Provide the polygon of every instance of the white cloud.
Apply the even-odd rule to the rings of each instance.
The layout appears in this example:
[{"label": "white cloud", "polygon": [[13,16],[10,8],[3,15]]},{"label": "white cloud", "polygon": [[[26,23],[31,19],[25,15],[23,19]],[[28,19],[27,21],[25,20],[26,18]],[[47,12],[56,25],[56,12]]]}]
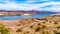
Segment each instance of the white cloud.
[{"label": "white cloud", "polygon": [[[60,2],[48,2],[44,3],[39,6],[44,7],[46,8],[40,8],[40,7],[36,10],[45,10],[54,11],[58,12],[56,11],[60,11]],[[47,8],[44,6],[48,6],[51,5],[51,7]]]},{"label": "white cloud", "polygon": [[[12,2],[6,0],[2,2],[6,2],[4,3],[6,4],[0,3],[0,10],[47,10],[56,11],[60,11],[60,2],[56,2],[52,1],[43,3],[39,4],[41,3],[37,4],[29,4],[30,2],[34,2],[34,0],[33,1],[29,0],[28,2],[24,4],[22,3],[23,4],[18,4],[14,2]],[[41,8],[46,6],[50,5],[52,6],[48,8]],[[46,1],[48,0],[44,0],[42,1]]]},{"label": "white cloud", "polygon": [[4,1],[7,3],[4,4],[0,3],[0,9],[11,10],[33,10],[41,6],[38,5],[30,4],[17,4],[13,2]]},{"label": "white cloud", "polygon": [[32,10],[37,8],[40,7],[39,5],[35,6],[35,5],[23,4],[17,4],[13,3],[11,4],[10,3],[6,4],[2,5],[4,4],[0,4],[0,9],[4,9],[11,10]]}]

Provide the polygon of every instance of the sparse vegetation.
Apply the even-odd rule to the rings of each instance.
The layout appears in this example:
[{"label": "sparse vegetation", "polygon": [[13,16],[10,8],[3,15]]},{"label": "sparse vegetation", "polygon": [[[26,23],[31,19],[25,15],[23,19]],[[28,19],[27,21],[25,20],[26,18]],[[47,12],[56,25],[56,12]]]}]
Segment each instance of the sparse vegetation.
[{"label": "sparse vegetation", "polygon": [[42,34],[51,34],[47,31],[42,31]]},{"label": "sparse vegetation", "polygon": [[56,28],[59,29],[60,29],[60,25],[57,25]]},{"label": "sparse vegetation", "polygon": [[46,26],[44,25],[42,25],[42,29],[46,28]]},{"label": "sparse vegetation", "polygon": [[49,21],[49,23],[52,23],[52,21]]},{"label": "sparse vegetation", "polygon": [[30,28],[33,28],[33,26],[30,26]]},{"label": "sparse vegetation", "polygon": [[41,31],[40,30],[40,26],[38,26],[35,28],[35,32]]},{"label": "sparse vegetation", "polygon": [[22,30],[23,29],[19,28],[15,31],[17,32],[21,32]]},{"label": "sparse vegetation", "polygon": [[4,28],[6,27],[2,24],[0,24],[0,30],[1,34],[10,34],[9,29],[8,28]]},{"label": "sparse vegetation", "polygon": [[42,22],[44,24],[47,22]]},{"label": "sparse vegetation", "polygon": [[[32,18],[31,20],[30,18],[22,19],[21,20],[17,20],[16,22],[15,21],[14,22],[12,21],[13,23],[10,22],[10,20],[8,24],[10,26],[10,24],[12,24],[11,26],[14,26],[14,28],[11,28],[11,31],[9,30],[10,28],[7,28],[4,26],[6,24],[7,21],[6,22],[4,20],[5,24],[4,25],[0,24],[0,32],[1,34],[10,34],[11,32],[13,32],[18,34],[60,34],[60,20],[59,20],[60,17],[59,18],[55,18],[56,16],[54,18],[52,17],[52,18],[49,18],[47,17],[47,19],[45,18],[44,19],[42,18],[41,20],[40,18],[37,18],[36,19],[35,18],[34,19]],[[8,27],[7,25],[6,25]],[[18,26],[20,26],[18,27]],[[14,28],[16,28],[14,29]],[[16,29],[18,29],[16,30]],[[46,21],[45,21],[46,20]],[[54,31],[55,30],[55,31]]]},{"label": "sparse vegetation", "polygon": [[16,25],[19,26],[20,26],[20,24]]},{"label": "sparse vegetation", "polygon": [[56,20],[54,24],[58,24]]},{"label": "sparse vegetation", "polygon": [[60,31],[59,33],[56,29],[54,32],[54,34],[60,34]]},{"label": "sparse vegetation", "polygon": [[41,23],[38,23],[38,25],[41,25]]}]

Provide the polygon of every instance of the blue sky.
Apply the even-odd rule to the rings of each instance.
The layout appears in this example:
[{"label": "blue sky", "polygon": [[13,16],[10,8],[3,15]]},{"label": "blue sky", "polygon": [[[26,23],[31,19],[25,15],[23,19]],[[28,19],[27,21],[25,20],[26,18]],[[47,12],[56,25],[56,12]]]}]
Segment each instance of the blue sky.
[{"label": "blue sky", "polygon": [[41,10],[54,11],[60,11],[60,0],[0,0],[0,10]]}]

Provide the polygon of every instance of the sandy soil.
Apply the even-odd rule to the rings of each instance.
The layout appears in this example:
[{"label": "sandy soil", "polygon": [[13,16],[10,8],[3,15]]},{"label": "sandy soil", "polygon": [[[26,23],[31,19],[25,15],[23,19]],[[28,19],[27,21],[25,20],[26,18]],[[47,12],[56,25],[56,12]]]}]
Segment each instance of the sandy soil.
[{"label": "sandy soil", "polygon": [[[60,15],[57,15],[53,16],[49,16],[42,18],[35,18],[33,19],[29,18],[18,20],[0,20],[0,24],[1,22],[6,28],[10,28],[11,29],[10,32],[12,34],[44,34],[42,33],[47,34],[56,34],[55,30],[56,32],[57,30],[57,34],[59,32],[60,34]],[[19,28],[22,30],[19,32],[17,32],[18,27]],[[59,29],[58,30],[58,28],[59,28]]]}]

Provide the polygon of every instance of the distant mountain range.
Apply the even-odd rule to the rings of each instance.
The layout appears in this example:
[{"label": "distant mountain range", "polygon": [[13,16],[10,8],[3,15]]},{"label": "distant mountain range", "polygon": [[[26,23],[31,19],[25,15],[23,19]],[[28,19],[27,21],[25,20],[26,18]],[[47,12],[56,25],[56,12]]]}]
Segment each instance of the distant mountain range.
[{"label": "distant mountain range", "polygon": [[0,10],[0,12],[20,12],[24,13],[35,14],[44,14],[42,13],[51,14],[59,14],[60,12],[56,12],[50,11],[39,11],[31,10],[27,11],[21,10]]}]

